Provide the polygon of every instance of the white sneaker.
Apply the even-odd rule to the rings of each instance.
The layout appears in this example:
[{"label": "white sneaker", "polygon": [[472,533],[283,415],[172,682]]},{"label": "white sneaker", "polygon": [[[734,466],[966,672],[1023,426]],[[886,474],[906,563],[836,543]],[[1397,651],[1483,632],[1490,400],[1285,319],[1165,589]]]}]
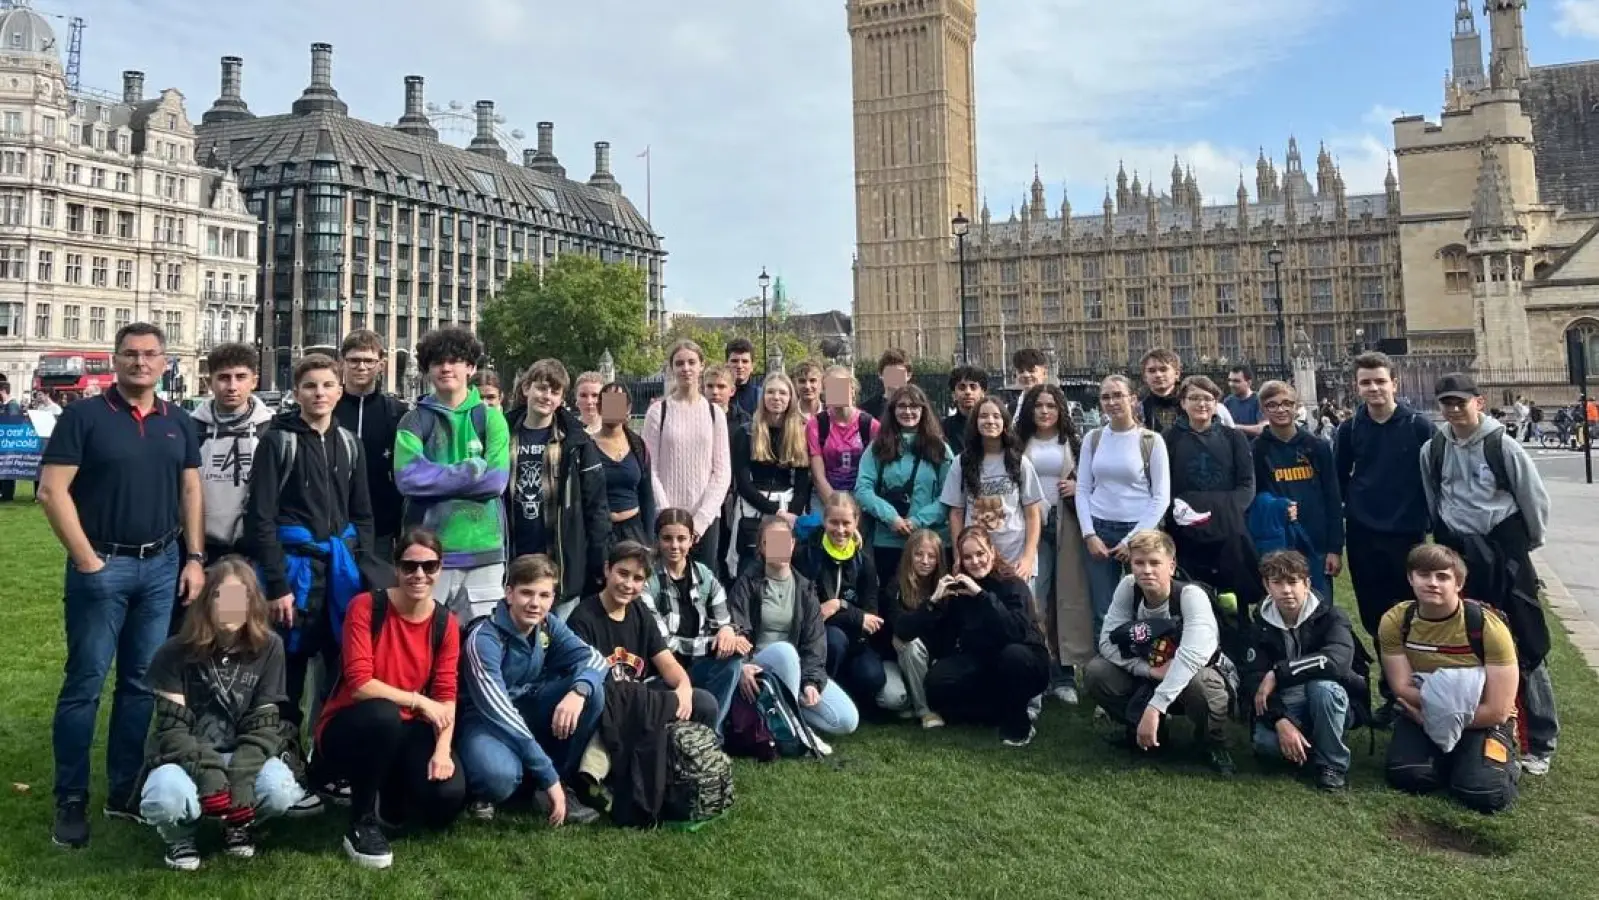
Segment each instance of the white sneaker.
[{"label": "white sneaker", "polygon": [[325,810],[325,803],[321,796],[314,792],[306,792],[299,801],[290,807],[286,813],[286,817],[292,819],[308,818],[320,815]]},{"label": "white sneaker", "polygon": [[1549,773],[1552,761],[1549,755],[1528,755],[1520,758],[1520,765],[1524,773],[1535,776],[1543,776]]},{"label": "white sneaker", "polygon": [[832,755],[833,751],[832,747],[818,735],[813,735],[813,739],[814,747],[821,756],[826,757]]},{"label": "white sneaker", "polygon": [[920,718],[922,728],[928,730],[945,727],[946,722],[940,715],[930,712]]},{"label": "white sneaker", "polygon": [[1064,684],[1053,689],[1051,693],[1058,700],[1064,704],[1076,706],[1079,701],[1079,697],[1076,687],[1068,684]]},{"label": "white sneaker", "polygon": [[474,800],[468,804],[466,811],[468,816],[479,821],[493,821],[496,812],[495,807],[491,802],[480,800]]}]

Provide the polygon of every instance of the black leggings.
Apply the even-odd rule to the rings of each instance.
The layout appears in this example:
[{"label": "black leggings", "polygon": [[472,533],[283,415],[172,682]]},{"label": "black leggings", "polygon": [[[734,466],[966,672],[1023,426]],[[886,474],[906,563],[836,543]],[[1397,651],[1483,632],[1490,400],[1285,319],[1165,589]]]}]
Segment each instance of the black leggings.
[{"label": "black leggings", "polygon": [[455,768],[451,777],[443,782],[429,780],[426,771],[436,743],[433,726],[420,716],[408,721],[401,720],[399,706],[388,700],[375,699],[358,702],[336,714],[322,729],[316,756],[318,781],[347,780],[351,787],[351,821],[358,821],[376,811],[378,793],[382,792],[385,820],[396,822],[410,817],[432,829],[447,827],[466,805],[466,783],[460,764],[452,751]]}]

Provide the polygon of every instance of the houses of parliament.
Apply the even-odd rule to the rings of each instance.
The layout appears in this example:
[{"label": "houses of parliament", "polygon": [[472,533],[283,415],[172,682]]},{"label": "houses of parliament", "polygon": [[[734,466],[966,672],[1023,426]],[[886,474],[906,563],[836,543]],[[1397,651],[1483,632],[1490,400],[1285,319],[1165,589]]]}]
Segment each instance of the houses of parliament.
[{"label": "houses of parliament", "polygon": [[[1394,167],[1379,193],[1351,194],[1325,147],[1307,167],[1306,152],[1290,137],[1281,166],[1262,147],[1252,179],[1221,190],[1199,184],[1190,169],[1175,159],[1168,177],[1117,171],[1114,186],[1085,210],[1048,196],[1038,172],[1020,206],[995,217],[978,191],[973,50],[977,29],[976,0],[849,0],[853,63],[857,236],[854,327],[861,358],[900,346],[916,357],[949,360],[959,351],[961,284],[969,360],[1000,369],[1008,351],[1027,346],[1053,349],[1062,367],[1103,369],[1134,364],[1147,348],[1166,345],[1190,360],[1280,362],[1276,292],[1280,283],[1289,342],[1302,331],[1325,366],[1339,364],[1354,346],[1377,346],[1445,359],[1507,385],[1533,365],[1560,366],[1565,330],[1591,337],[1595,364],[1599,359],[1599,242],[1588,279],[1587,246],[1599,226],[1599,160],[1584,151],[1599,135],[1599,114],[1581,101],[1599,90],[1599,62],[1531,68],[1521,23],[1527,0],[1487,0],[1483,7],[1493,44],[1486,62],[1471,3],[1455,0],[1451,71],[1438,124],[1416,116],[1394,121]],[[971,221],[962,240],[951,234],[956,213]],[[1230,190],[1233,203],[1205,202]]]}]

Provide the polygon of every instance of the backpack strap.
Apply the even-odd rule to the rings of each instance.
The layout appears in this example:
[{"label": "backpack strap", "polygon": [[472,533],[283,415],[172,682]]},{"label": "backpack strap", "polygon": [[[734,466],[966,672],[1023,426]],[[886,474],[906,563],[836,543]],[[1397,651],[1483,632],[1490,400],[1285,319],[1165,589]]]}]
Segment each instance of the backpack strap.
[{"label": "backpack strap", "polygon": [[370,631],[375,653],[375,645],[380,636],[389,608],[389,604],[386,591],[378,591],[371,594]]},{"label": "backpack strap", "polygon": [[[1140,449],[1143,465],[1143,470],[1146,481],[1152,485],[1151,468],[1151,463],[1155,441],[1160,437],[1157,433],[1149,429],[1140,427]],[[1105,425],[1094,429],[1087,435],[1087,444],[1092,455],[1097,455],[1103,433],[1109,426]]]},{"label": "backpack strap", "polygon": [[825,448],[827,442],[830,435],[831,425],[830,416],[825,406],[816,416],[818,431],[818,446]]},{"label": "backpack strap", "polygon": [[[1508,493],[1512,490],[1505,455],[1504,430],[1497,430],[1484,437],[1483,448],[1485,460],[1495,480],[1497,489]],[[1429,481],[1435,495],[1441,491],[1444,460],[1448,439],[1445,431],[1439,430],[1429,440],[1427,446],[1428,472]]]},{"label": "backpack strap", "polygon": [[476,406],[472,407],[469,411],[470,420],[485,454],[487,449],[487,405],[480,403]]},{"label": "backpack strap", "polygon": [[297,436],[294,432],[283,429],[275,429],[267,433],[280,435],[278,440],[274,443],[274,447],[280,470],[278,487],[280,492],[285,489],[292,479],[292,472],[297,454]]},{"label": "backpack strap", "polygon": [[1482,604],[1476,600],[1463,599],[1466,630],[1468,642],[1473,652],[1480,664],[1486,664],[1484,632],[1484,625],[1486,613]]}]

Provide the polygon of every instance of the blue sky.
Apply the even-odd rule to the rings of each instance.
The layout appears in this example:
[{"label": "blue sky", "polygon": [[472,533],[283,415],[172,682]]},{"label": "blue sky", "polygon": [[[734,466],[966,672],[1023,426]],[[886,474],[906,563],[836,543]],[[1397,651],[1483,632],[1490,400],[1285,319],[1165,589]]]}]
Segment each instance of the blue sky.
[{"label": "blue sky", "polygon": [[[842,0],[701,0],[660,4],[637,0],[367,0],[254,2],[199,0],[36,0],[42,11],[86,17],[84,82],[116,90],[122,69],[144,69],[148,88],[179,87],[196,119],[217,94],[219,56],[244,56],[244,95],[257,114],[284,112],[308,81],[310,42],[335,44],[334,83],[355,114],[381,123],[399,118],[405,74],[424,74],[430,102],[495,100],[508,125],[532,134],[537,120],[555,121],[557,154],[574,177],[592,172],[594,140],[612,142],[615,174],[642,210],[645,192],[644,147],[652,147],[654,218],[671,254],[667,271],[669,307],[718,314],[752,292],[762,265],[785,278],[792,298],[806,310],[849,309],[854,238],[848,41]],[[1119,159],[1166,184],[1174,152],[1193,164],[1203,193],[1231,202],[1242,164],[1253,188],[1253,161],[1261,143],[1280,161],[1290,133],[1296,134],[1311,170],[1320,140],[1339,157],[1351,191],[1380,190],[1391,136],[1388,120],[1400,111],[1437,116],[1453,23],[1454,0],[979,0],[977,72],[981,186],[997,218],[1019,203],[1038,163],[1053,211],[1065,186],[1077,211],[1095,210]],[[1534,65],[1599,56],[1599,0],[1534,0],[1526,16]]]}]

